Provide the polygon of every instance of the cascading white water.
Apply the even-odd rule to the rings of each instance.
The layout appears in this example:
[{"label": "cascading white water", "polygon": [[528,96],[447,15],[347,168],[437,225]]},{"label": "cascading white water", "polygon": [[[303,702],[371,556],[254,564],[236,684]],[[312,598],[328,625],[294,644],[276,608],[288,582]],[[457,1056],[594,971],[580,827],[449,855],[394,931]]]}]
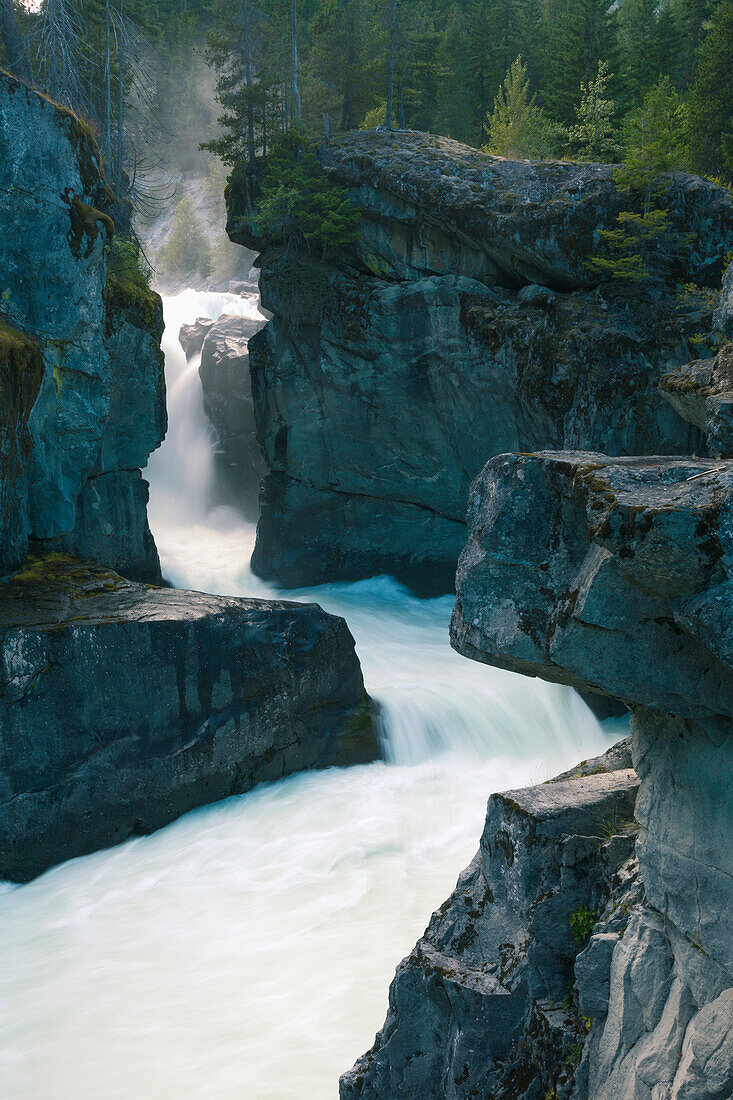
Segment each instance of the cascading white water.
[{"label": "cascading white water", "polygon": [[[397,962],[410,948],[475,851],[490,791],[537,781],[606,747],[612,738],[571,691],[475,664],[453,654],[446,640],[451,600],[419,601],[387,578],[350,585],[331,585],[286,595],[316,601],[346,618],[356,639],[368,689],[383,705],[387,763],[300,775],[188,815],[157,834],[63,865],[24,887],[4,887],[0,902],[0,1096],[23,1100],[242,1098],[246,1100],[328,1100],[336,1097],[338,1076],[371,1042],[385,1015],[387,986]],[[177,340],[178,326],[200,315],[257,311],[257,301],[188,291],[165,302],[170,429],[166,442],[150,463],[151,519],[166,575],[174,584],[231,594],[276,595],[248,569],[254,531],[228,509],[205,510],[212,468],[195,361],[187,365]]]}]

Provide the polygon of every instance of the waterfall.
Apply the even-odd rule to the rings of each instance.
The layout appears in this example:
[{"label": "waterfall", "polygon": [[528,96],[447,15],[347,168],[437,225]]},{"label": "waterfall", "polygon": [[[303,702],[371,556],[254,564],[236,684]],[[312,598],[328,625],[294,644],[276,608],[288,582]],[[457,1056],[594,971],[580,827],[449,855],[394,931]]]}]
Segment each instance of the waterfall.
[{"label": "waterfall", "polygon": [[0,899],[0,1004],[0,1094],[19,1100],[76,1100],[80,1097],[167,1099],[328,1100],[337,1096],[338,1076],[369,1046],[384,1017],[389,979],[476,849],[490,792],[535,782],[605,748],[618,730],[603,729],[571,690],[469,662],[451,651],[447,636],[451,599],[418,600],[388,577],[284,593],[254,577],[248,566],[255,530],[229,510],[207,508],[213,467],[198,378],[198,357],[186,362],[177,337],[181,322],[257,309],[257,299],[187,291],[165,302],[170,427],[167,441],[150,462],[151,520],[166,576],[176,585],[226,593],[315,601],[346,618],[354,635],[368,690],[381,704],[385,762],[294,776],[187,815],[159,832],[60,866],[25,887],[4,887]]}]

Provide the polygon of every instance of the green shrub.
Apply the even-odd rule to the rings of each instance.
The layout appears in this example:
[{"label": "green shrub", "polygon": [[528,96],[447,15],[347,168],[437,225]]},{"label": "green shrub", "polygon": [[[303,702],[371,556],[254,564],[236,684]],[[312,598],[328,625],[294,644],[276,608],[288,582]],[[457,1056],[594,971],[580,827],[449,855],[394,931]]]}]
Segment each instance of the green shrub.
[{"label": "green shrub", "polygon": [[158,301],[157,295],[150,289],[152,270],[135,240],[115,237],[106,248],[107,264],[107,273],[105,291],[105,297],[109,305],[116,303],[124,307],[137,309],[148,323],[152,320]]},{"label": "green shrub", "polygon": [[360,214],[350,201],[345,188],[331,181],[323,170],[316,154],[316,147],[299,128],[294,127],[274,141],[258,181],[254,219],[258,233],[271,242],[326,251],[349,245],[356,239]]},{"label": "green shrub", "polygon": [[595,914],[586,906],[580,906],[571,912],[568,921],[570,930],[578,944],[584,944],[589,938],[597,919]]}]

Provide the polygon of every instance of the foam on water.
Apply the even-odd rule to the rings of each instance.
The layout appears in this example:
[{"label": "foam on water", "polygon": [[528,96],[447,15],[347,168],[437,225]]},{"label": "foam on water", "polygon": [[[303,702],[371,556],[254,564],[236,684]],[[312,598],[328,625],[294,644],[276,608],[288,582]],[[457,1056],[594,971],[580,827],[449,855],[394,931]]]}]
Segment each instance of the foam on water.
[{"label": "foam on water", "polygon": [[[287,593],[289,598],[313,600],[346,617],[356,641],[368,689],[382,704],[387,763],[300,775],[188,815],[158,833],[63,865],[24,887],[4,887],[0,905],[0,1096],[23,1100],[218,1098],[325,1100],[336,1097],[338,1076],[370,1044],[385,1015],[387,987],[397,962],[411,947],[477,847],[489,792],[540,780],[607,746],[613,738],[571,691],[469,662],[451,651],[447,638],[451,599],[418,601],[389,578]],[[170,431],[150,465],[152,522],[166,576],[177,585],[230,594],[283,597],[250,573],[248,563],[255,531],[227,509],[206,510],[211,478],[209,436],[202,410],[196,359],[187,365],[176,336],[181,323],[202,315],[257,311],[257,300],[186,292],[166,301]]]}]

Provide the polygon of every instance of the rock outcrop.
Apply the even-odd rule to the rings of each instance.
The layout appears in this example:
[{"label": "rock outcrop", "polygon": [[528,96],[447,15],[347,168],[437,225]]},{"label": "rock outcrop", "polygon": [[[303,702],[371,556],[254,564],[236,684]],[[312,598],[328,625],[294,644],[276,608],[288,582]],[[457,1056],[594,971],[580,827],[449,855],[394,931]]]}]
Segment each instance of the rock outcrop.
[{"label": "rock outcrop", "polygon": [[[356,243],[325,262],[277,247],[259,236],[248,215],[257,193],[257,172],[233,178],[228,195],[230,237],[260,251],[262,305],[275,316],[250,342],[252,384],[259,437],[267,465],[253,568],[261,575],[293,586],[390,572],[423,592],[448,592],[465,538],[465,514],[469,485],[492,453],[578,446],[615,454],[706,452],[701,429],[683,421],[657,390],[660,375],[693,358],[691,338],[705,342],[713,326],[714,295],[693,295],[687,305],[675,291],[678,280],[719,288],[722,256],[733,244],[733,203],[726,189],[680,173],[665,178],[662,189],[671,227],[652,264],[654,276],[641,285],[597,284],[586,262],[600,247],[598,230],[611,227],[629,199],[615,189],[611,166],[505,161],[430,135],[360,133],[335,140],[322,150],[323,169],[346,189],[362,215]],[[688,243],[684,263],[677,259],[683,238]]]},{"label": "rock outcrop", "polygon": [[179,331],[179,341],[188,360],[195,355],[200,353],[207,333],[214,324],[213,318],[199,317],[194,323],[182,325]]},{"label": "rock outcrop", "polygon": [[[400,965],[391,992],[388,1019],[373,1048],[342,1081],[343,1097],[484,1096],[497,1100],[605,1100],[612,1095],[647,1100],[720,1100],[733,1094],[733,792],[733,651],[731,647],[733,464],[681,458],[610,458],[597,453],[543,453],[494,457],[473,485],[469,515],[470,539],[460,559],[451,637],[456,649],[474,659],[622,699],[631,709],[632,759],[639,784],[632,821],[628,801],[612,807],[600,827],[588,822],[588,808],[602,792],[623,790],[625,758],[593,762],[588,776],[491,798],[480,853],[427,930],[427,945],[447,957],[437,963],[421,946]],[[549,812],[564,827],[546,852]],[[428,1065],[433,1065],[445,1090],[430,1092]],[[572,955],[571,933],[581,941]]]},{"label": "rock outcrop", "polygon": [[593,762],[593,773],[491,797],[479,852],[460,877],[454,893],[436,913],[412,953],[401,963],[391,987],[388,1017],[372,1048],[341,1081],[341,1096],[386,1100],[402,1096],[424,1100],[470,1097],[515,1100],[525,1096],[545,1097],[563,1078],[571,1078],[586,1033],[567,993],[573,982],[573,965],[587,932],[575,924],[606,907],[622,865],[632,856],[634,843],[633,813],[638,782],[632,768],[606,771],[604,758]]},{"label": "rock outcrop", "polygon": [[215,454],[219,495],[236,503],[246,516],[256,519],[260,485],[266,469],[257,441],[249,364],[248,341],[265,323],[265,317],[259,319],[223,315],[207,329],[202,343],[199,373],[202,386],[204,410],[216,433]]},{"label": "rock outcrop", "polygon": [[0,75],[0,189],[6,200],[0,204],[0,263],[4,274],[0,302],[0,368],[5,396],[0,411],[0,446],[4,460],[0,477],[0,576],[21,564],[30,540],[94,559],[129,576],[154,581],[160,578],[158,558],[146,519],[147,488],[140,475],[151,451],[161,443],[166,426],[163,362],[160,346],[162,312],[159,296],[108,273],[106,252],[114,231],[112,197],[105,185],[92,132],[78,119],[5,74]]},{"label": "rock outcrop", "polygon": [[704,432],[709,453],[716,457],[728,458],[733,457],[733,343],[726,343],[716,356],[682,365],[660,379],[660,391],[681,416]]},{"label": "rock outcrop", "polygon": [[132,583],[111,572],[56,553],[29,560],[0,590],[0,876],[25,881],[55,863],[158,828],[193,807],[227,797],[300,769],[369,761],[379,754],[354,642],[344,621],[312,605],[225,598]]}]

